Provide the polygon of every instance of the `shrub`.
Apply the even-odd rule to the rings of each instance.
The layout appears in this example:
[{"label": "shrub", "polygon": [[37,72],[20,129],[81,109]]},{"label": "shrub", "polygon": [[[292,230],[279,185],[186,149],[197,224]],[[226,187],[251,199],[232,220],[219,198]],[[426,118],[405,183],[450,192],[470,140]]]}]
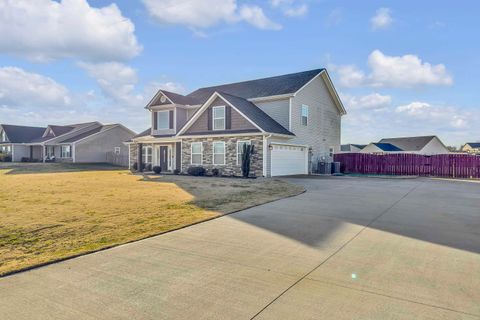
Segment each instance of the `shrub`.
[{"label": "shrub", "polygon": [[176,169],[173,171],[174,175],[179,175],[180,174],[180,170],[178,169]]},{"label": "shrub", "polygon": [[156,174],[160,174],[162,170],[160,166],[154,166],[153,168],[153,172]]},{"label": "shrub", "polygon": [[26,157],[22,157],[21,160],[21,162],[27,163],[25,162],[30,162],[30,158]]},{"label": "shrub", "polygon": [[5,156],[3,159],[4,162],[12,162],[12,158],[9,154],[9,156]]},{"label": "shrub", "polygon": [[132,168],[135,172],[136,171],[138,170],[138,164],[136,161],[134,164],[133,162]]},{"label": "shrub", "polygon": [[212,175],[215,176],[220,176],[220,170],[218,168],[214,168],[213,170],[212,168]]},{"label": "shrub", "polygon": [[250,173],[250,167],[251,157],[254,152],[254,146],[245,144],[243,145],[242,164],[241,163],[242,174],[244,178],[248,178]]},{"label": "shrub", "polygon": [[205,168],[198,166],[196,167],[189,167],[187,171],[188,174],[194,176],[204,176],[206,171]]},{"label": "shrub", "polygon": [[144,170],[147,171],[152,171],[152,164],[148,164],[144,165]]}]

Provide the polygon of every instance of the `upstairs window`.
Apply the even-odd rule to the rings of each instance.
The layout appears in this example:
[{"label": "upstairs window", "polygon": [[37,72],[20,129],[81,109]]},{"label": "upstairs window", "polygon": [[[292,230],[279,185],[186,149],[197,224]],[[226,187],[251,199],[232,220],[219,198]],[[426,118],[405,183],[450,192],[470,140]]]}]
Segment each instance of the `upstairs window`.
[{"label": "upstairs window", "polygon": [[218,106],[212,108],[213,124],[213,130],[225,130],[225,106]]},{"label": "upstairs window", "polygon": [[7,141],[6,134],[4,130],[2,130],[0,134],[0,141],[5,142]]},{"label": "upstairs window", "polygon": [[309,111],[309,107],[306,105],[302,105],[301,112],[301,122],[303,126],[307,126],[308,124]]},{"label": "upstairs window", "polygon": [[168,111],[160,111],[156,112],[157,116],[157,130],[162,130],[171,128],[170,127],[170,111],[166,110]]}]

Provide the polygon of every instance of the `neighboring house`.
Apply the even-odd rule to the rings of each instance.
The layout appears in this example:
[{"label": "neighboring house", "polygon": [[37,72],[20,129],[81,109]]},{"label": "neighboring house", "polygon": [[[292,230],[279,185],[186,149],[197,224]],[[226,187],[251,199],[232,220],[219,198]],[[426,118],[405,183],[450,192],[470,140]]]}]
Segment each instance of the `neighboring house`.
[{"label": "neighboring house", "polygon": [[241,175],[241,155],[244,143],[255,146],[255,153],[252,158],[251,171],[255,176],[270,176],[300,174],[308,174],[311,162],[316,163],[321,160],[330,161],[334,150],[340,150],[340,140],[341,116],[346,113],[328,74],[324,68],[309,71],[261,79],[202,88],[185,96],[160,89],[146,107],[151,113],[152,127],[127,142],[130,147],[130,164],[149,164],[161,166],[163,171],[178,170],[185,173],[190,166],[202,166],[209,170],[216,168],[224,175]]},{"label": "neighboring house", "polygon": [[480,154],[480,142],[471,143],[473,142],[469,143],[466,143],[466,144],[462,146],[461,151],[474,154]]},{"label": "neighboring house", "polygon": [[341,144],[340,152],[343,153],[355,153],[359,152],[368,145],[352,144],[343,144],[342,146]]},{"label": "neighboring house", "polygon": [[361,150],[360,153],[409,153],[429,155],[440,154],[446,154],[450,152],[449,150],[437,136],[420,136],[418,137],[385,138],[376,143],[371,143]]},{"label": "neighboring house", "polygon": [[120,157],[128,158],[128,148],[124,145],[123,141],[130,139],[136,134],[127,128],[120,124],[103,125],[98,122],[85,123],[62,126],[52,125],[45,127],[35,127],[0,124],[0,150],[5,153],[10,154],[14,162],[22,161],[22,159],[41,161],[75,162],[107,162],[106,155],[110,152]]}]

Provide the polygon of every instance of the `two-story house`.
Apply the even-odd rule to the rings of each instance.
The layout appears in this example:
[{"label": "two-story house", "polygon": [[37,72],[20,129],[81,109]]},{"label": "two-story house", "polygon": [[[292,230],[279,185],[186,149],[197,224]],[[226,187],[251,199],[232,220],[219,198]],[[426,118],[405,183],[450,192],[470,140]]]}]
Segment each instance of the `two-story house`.
[{"label": "two-story house", "polygon": [[271,176],[301,174],[308,174],[311,164],[322,160],[330,161],[334,150],[340,150],[341,118],[346,112],[325,68],[308,71],[235,83],[202,88],[185,95],[159,90],[146,107],[151,113],[151,128],[134,137],[128,144],[130,149],[130,166],[137,162],[139,167],[143,164],[150,164],[162,167],[162,171],[172,171],[176,169],[185,173],[190,166],[202,166],[209,170],[216,168],[224,175],[241,175],[241,155],[244,144],[252,144],[256,149],[251,161],[251,171],[257,176]]}]

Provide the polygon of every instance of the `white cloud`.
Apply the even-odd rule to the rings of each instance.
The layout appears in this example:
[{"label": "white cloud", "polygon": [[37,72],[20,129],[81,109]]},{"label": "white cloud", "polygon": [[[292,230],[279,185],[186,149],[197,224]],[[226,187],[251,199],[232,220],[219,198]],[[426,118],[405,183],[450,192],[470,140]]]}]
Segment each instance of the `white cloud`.
[{"label": "white cloud", "polygon": [[26,72],[22,69],[15,67],[2,67],[0,70],[0,105],[14,107],[31,107],[32,105],[42,107],[68,107],[71,103],[71,98],[67,89],[62,85],[50,78],[38,74]]},{"label": "white cloud", "polygon": [[272,7],[277,8],[282,10],[285,16],[290,17],[298,17],[306,15],[308,12],[308,8],[307,4],[303,3],[298,3],[301,1],[293,0],[270,0],[270,3]]},{"label": "white cloud", "polygon": [[339,81],[342,86],[349,87],[368,86],[379,87],[409,88],[427,85],[449,85],[453,84],[453,79],[449,74],[443,64],[433,65],[427,62],[423,62],[418,56],[410,54],[402,56],[389,56],[384,54],[379,50],[375,50],[368,56],[368,65],[372,71],[368,75],[354,65],[332,66],[332,69],[339,75]]},{"label": "white cloud", "polygon": [[260,29],[271,30],[281,30],[282,26],[268,19],[261,8],[257,6],[242,6],[240,9],[239,15],[241,19]]},{"label": "white cloud", "polygon": [[112,100],[121,107],[135,106],[139,107],[144,100],[143,96],[135,93],[135,86],[138,81],[138,78],[136,70],[124,64],[116,62],[109,62],[107,63],[92,64],[84,63],[80,63],[79,65],[86,70],[91,77],[95,79],[101,89],[104,96]]},{"label": "white cloud", "polygon": [[342,94],[341,98],[345,105],[348,110],[354,109],[356,110],[360,109],[367,110],[380,110],[386,108],[390,105],[392,100],[391,96],[378,94],[379,93],[372,93],[372,94],[361,96],[354,96],[346,94]]},{"label": "white cloud", "polygon": [[330,27],[336,26],[338,25],[342,22],[343,18],[343,12],[340,8],[336,8],[332,10],[327,17],[326,21],[326,25]]},{"label": "white cloud", "polygon": [[471,115],[467,112],[461,110],[455,107],[447,106],[434,106],[425,102],[413,102],[409,104],[398,106],[395,110],[396,113],[406,116],[409,119],[413,119],[422,121],[422,123],[432,123],[441,126],[459,129],[468,127],[470,122]]},{"label": "white cloud", "polygon": [[392,25],[393,19],[391,16],[391,10],[387,8],[381,8],[376,11],[376,15],[372,17],[370,21],[372,29],[375,30],[386,29]]},{"label": "white cloud", "polygon": [[59,2],[50,0],[5,0],[0,2],[0,29],[2,33],[0,40],[0,52],[28,58],[33,61],[42,62],[64,58],[73,58],[86,61],[100,61],[123,60],[129,59],[137,55],[142,50],[134,34],[134,25],[129,19],[124,17],[117,6],[113,4],[100,8],[91,7],[86,0],[63,0]]},{"label": "white cloud", "polygon": [[196,0],[142,0],[149,14],[158,22],[162,24],[176,24],[183,25],[195,29],[205,29],[223,23],[235,23],[244,21],[260,29],[279,30],[281,26],[267,18],[263,11],[263,9],[255,5],[243,5],[239,7],[236,0],[204,0],[200,1]]}]

